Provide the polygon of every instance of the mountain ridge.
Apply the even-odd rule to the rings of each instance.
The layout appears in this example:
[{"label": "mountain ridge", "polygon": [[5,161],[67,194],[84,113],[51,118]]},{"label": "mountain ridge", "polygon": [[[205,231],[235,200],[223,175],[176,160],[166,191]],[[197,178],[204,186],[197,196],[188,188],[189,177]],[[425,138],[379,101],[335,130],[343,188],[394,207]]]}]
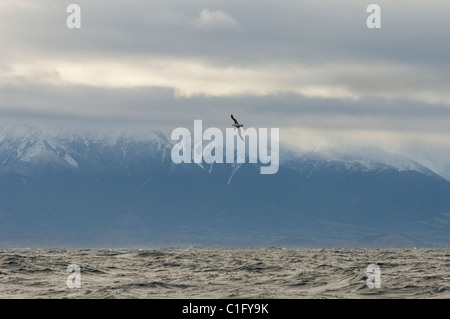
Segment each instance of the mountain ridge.
[{"label": "mountain ridge", "polygon": [[[280,170],[272,176],[260,176],[258,164],[174,164],[170,157],[172,144],[163,133],[156,131],[149,133],[124,133],[116,131],[110,134],[95,132],[47,133],[31,128],[20,127],[11,133],[1,131],[0,136],[0,245],[65,245],[69,246],[124,245],[176,244],[253,245],[303,244],[307,246],[339,245],[370,246],[369,238],[389,238],[372,242],[380,244],[398,240],[399,244],[446,245],[450,240],[450,183],[417,163],[415,171],[375,161],[355,159],[327,159],[322,156],[293,152],[285,156],[284,147],[280,151]],[[406,241],[403,236],[414,239]]]}]

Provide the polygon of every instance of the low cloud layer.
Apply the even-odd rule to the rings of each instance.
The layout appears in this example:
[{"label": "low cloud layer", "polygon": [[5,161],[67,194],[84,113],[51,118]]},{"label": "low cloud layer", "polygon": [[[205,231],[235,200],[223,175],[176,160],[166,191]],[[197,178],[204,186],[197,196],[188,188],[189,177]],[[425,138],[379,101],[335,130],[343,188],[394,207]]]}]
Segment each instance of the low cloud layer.
[{"label": "low cloud layer", "polygon": [[426,161],[432,163],[431,157],[450,160],[450,126],[448,122],[450,118],[450,48],[447,23],[450,2],[441,0],[421,1],[377,1],[381,8],[381,29],[367,29],[366,22],[368,1],[343,0],[297,1],[249,1],[244,4],[237,1],[110,1],[77,1],[81,8],[81,29],[71,30],[66,27],[66,4],[56,1],[17,1],[5,0],[0,3],[0,44],[0,116],[2,122],[45,120],[49,123],[64,121],[82,125],[145,125],[169,130],[197,119],[208,121],[213,126],[228,125],[229,112],[239,113],[242,121],[253,126],[279,127],[283,141],[305,148],[341,144],[373,145],[396,151],[427,154]]}]

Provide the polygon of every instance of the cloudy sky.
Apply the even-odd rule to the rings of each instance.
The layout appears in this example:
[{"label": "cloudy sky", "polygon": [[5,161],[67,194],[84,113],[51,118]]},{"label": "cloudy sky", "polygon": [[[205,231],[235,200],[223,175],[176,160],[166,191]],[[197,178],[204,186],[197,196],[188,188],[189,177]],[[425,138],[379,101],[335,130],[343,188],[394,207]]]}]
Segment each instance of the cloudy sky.
[{"label": "cloudy sky", "polygon": [[[69,2],[58,0],[1,0],[0,8],[0,123],[36,121],[47,125],[128,126],[143,126],[167,130],[192,125],[194,119],[202,119],[205,126],[228,127],[231,112],[248,127],[279,127],[282,141],[308,149],[340,145],[375,146],[413,156],[437,170],[450,166],[450,4],[447,0],[383,0],[375,1],[353,0],[250,0],[246,1],[224,0],[126,0],[74,0]],[[373,2],[381,7],[381,29],[368,29],[366,7]],[[73,2],[81,7],[81,29],[69,29],[65,23],[69,15],[65,10]]]}]

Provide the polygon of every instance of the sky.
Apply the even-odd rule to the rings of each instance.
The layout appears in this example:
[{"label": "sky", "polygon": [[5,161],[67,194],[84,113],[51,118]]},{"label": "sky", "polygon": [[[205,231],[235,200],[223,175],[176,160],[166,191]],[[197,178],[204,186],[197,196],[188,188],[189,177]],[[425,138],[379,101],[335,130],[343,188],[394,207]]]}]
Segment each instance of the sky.
[{"label": "sky", "polygon": [[[441,173],[450,175],[450,4],[448,0],[370,0],[246,0],[202,0],[95,0],[1,0],[0,8],[0,124],[16,122],[34,122],[57,127],[76,126],[143,127],[159,129],[169,132],[178,127],[190,127],[195,119],[202,119],[204,127],[230,127],[232,113],[247,127],[278,127],[282,141],[306,150],[346,146],[380,147],[388,151],[403,153]],[[81,29],[67,28],[68,4],[78,4],[81,9]],[[366,9],[373,2],[381,8],[381,28],[368,29],[366,21],[370,14]]]}]

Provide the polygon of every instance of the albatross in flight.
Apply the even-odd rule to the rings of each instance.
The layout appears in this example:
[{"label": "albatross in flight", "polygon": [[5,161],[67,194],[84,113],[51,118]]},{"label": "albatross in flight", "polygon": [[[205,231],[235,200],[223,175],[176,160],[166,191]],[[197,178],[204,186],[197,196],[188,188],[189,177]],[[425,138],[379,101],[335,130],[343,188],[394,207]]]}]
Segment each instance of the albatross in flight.
[{"label": "albatross in flight", "polygon": [[243,125],[238,123],[238,122],[231,113],[231,118],[233,119],[234,123],[232,126],[238,129],[238,133],[242,140],[243,140],[243,138],[241,134],[241,127],[245,126]]}]

